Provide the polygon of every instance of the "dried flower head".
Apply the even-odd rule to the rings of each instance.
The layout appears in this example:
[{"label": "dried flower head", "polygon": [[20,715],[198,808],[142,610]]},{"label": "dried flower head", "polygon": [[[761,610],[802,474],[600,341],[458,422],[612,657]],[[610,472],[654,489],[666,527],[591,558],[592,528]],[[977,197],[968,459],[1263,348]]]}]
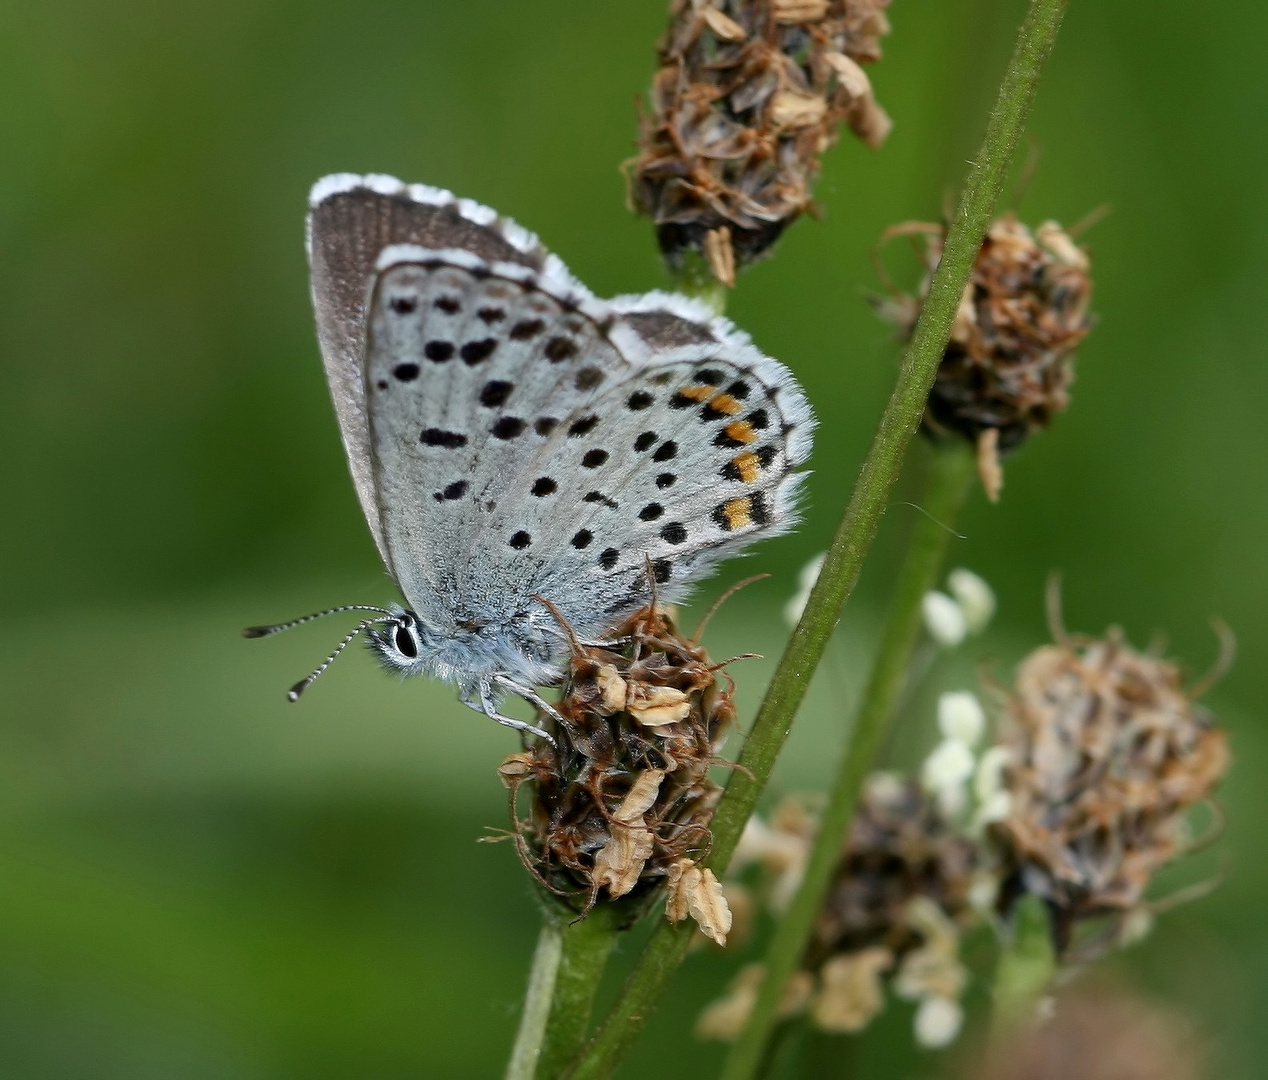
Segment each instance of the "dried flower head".
[{"label": "dried flower head", "polygon": [[[957,312],[950,337],[925,411],[924,426],[928,434],[957,433],[977,446],[980,472],[988,494],[997,499],[1003,481],[998,458],[1050,423],[1067,406],[1076,349],[1092,325],[1088,312],[1091,289],[1088,254],[1056,222],[1046,222],[1033,233],[1010,212],[997,219],[988,229]],[[884,240],[903,235],[924,237],[922,257],[928,269],[917,298],[890,288],[891,295],[876,302],[880,315],[897,325],[904,339],[911,334],[941,255],[946,233],[945,226],[909,222],[887,230]]]},{"label": "dried flower head", "polygon": [[923,897],[953,921],[969,914],[969,895],[977,862],[977,847],[954,829],[918,781],[881,772],[870,777],[855,815],[845,850],[815,926],[807,959],[812,968],[831,955],[883,944],[896,958],[928,942],[928,930],[912,923],[912,900]]},{"label": "dried flower head", "polygon": [[[710,846],[709,822],[722,790],[707,775],[736,713],[731,700],[732,684],[696,642],[679,633],[668,610],[652,605],[637,612],[615,631],[610,646],[576,644],[557,716],[539,715],[538,721],[555,741],[540,740],[505,759],[499,772],[509,791],[517,848],[524,864],[543,886],[584,912],[601,899],[648,896],[661,885],[668,885],[670,919],[692,916],[708,936],[723,944],[732,918],[713,872],[695,865]],[[520,817],[520,793],[527,794],[527,817]]]},{"label": "dried flower head", "polygon": [[736,268],[761,257],[796,217],[809,207],[819,157],[835,140],[839,126],[846,122],[869,146],[878,146],[890,131],[891,121],[875,101],[870,82],[861,65],[880,59],[880,39],[890,30],[884,12],[890,0],[672,0],[670,25],[658,48],[659,68],[652,82],[648,111],[641,120],[641,155],[629,165],[632,208],[653,218],[662,250],[673,265],[689,250],[703,254],[715,278],[732,286]]},{"label": "dried flower head", "polygon": [[[959,998],[968,978],[959,958],[960,926],[976,917],[970,903],[979,857],[979,846],[956,831],[916,780],[878,772],[867,782],[845,850],[816,923],[791,1000],[802,1002],[815,1026],[830,1032],[859,1032],[883,1009],[885,978],[890,977],[896,994],[919,1002],[915,1032],[923,1046],[944,1045],[959,1033]],[[803,800],[788,799],[777,809],[768,826],[755,818],[737,851],[737,862],[760,861],[775,878],[770,904],[777,913],[789,879],[799,882],[815,827]],[[733,1038],[747,1020],[757,990],[738,980],[728,995],[708,1007],[697,1029],[708,1037]]]},{"label": "dried flower head", "polygon": [[1226,736],[1184,686],[1178,668],[1170,661],[1134,650],[1114,628],[1101,639],[1068,637],[1057,627],[1058,645],[1041,647],[1022,662],[1004,712],[1002,742],[1009,753],[1002,780],[1009,795],[1008,812],[991,828],[1011,865],[1012,878],[1003,899],[1023,890],[1043,897],[1052,908],[1058,949],[1066,949],[1076,922],[1095,916],[1111,916],[1109,942],[1119,940],[1118,930],[1127,928],[1157,870],[1186,848],[1185,810],[1208,798],[1229,764]]}]

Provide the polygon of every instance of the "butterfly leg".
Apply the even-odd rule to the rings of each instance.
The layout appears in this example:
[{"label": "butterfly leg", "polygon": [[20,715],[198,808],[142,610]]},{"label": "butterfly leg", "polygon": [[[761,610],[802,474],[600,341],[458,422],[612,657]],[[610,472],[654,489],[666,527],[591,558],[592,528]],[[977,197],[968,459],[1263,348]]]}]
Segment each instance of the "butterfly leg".
[{"label": "butterfly leg", "polygon": [[555,745],[555,741],[547,732],[528,723],[507,716],[498,712],[491,692],[492,688],[490,683],[482,683],[479,688],[479,702],[463,698],[463,703],[474,710],[481,712],[496,722],[512,729],[536,735]]},{"label": "butterfly leg", "polygon": [[502,687],[522,698],[563,725],[567,724],[563,717],[554,707],[531,688],[518,683],[506,675],[496,675],[492,678]]}]

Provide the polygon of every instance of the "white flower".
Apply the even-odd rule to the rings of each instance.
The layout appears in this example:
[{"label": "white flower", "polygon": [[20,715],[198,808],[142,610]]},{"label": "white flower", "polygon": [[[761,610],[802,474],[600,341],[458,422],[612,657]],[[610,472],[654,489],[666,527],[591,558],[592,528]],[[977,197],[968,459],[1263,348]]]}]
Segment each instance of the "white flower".
[{"label": "white flower", "polygon": [[941,693],[937,707],[937,717],[939,728],[944,737],[958,739],[971,747],[979,742],[984,732],[986,721],[985,713],[978,699],[971,691]]},{"label": "white flower", "polygon": [[812,558],[800,571],[798,590],[786,604],[783,612],[786,622],[791,626],[796,626],[803,613],[811,591],[817,580],[826,557],[826,551]]},{"label": "white flower", "polygon": [[978,836],[991,824],[1003,820],[1009,815],[1012,805],[1012,797],[1008,791],[1000,790],[995,792],[985,801],[980,803],[974,815],[969,831],[971,835]]},{"label": "white flower", "polygon": [[1010,763],[1011,759],[1010,751],[1004,746],[996,745],[987,749],[980,758],[974,779],[974,793],[979,804],[985,805],[990,803],[996,795],[1003,792],[1003,772]]},{"label": "white flower", "polygon": [[964,568],[958,568],[950,572],[947,579],[949,591],[958,603],[964,616],[969,633],[980,633],[988,624],[996,611],[996,601],[993,591],[984,579],[978,575]]},{"label": "white flower", "polygon": [[922,611],[927,631],[936,642],[945,648],[953,648],[962,642],[968,631],[968,626],[964,613],[956,601],[944,593],[930,590],[922,599]]},{"label": "white flower", "polygon": [[967,895],[967,902],[972,909],[980,914],[989,916],[993,913],[997,902],[1000,882],[997,874],[988,870],[977,871],[971,881]]},{"label": "white flower", "polygon": [[958,738],[946,738],[936,747],[924,762],[922,770],[922,780],[926,789],[936,793],[946,788],[963,786],[973,774],[976,763],[971,748]]},{"label": "white flower", "polygon": [[939,1049],[952,1043],[960,1032],[964,1018],[963,1009],[957,1001],[942,996],[929,996],[921,1001],[914,1018],[914,1031],[916,1042],[924,1048]]}]

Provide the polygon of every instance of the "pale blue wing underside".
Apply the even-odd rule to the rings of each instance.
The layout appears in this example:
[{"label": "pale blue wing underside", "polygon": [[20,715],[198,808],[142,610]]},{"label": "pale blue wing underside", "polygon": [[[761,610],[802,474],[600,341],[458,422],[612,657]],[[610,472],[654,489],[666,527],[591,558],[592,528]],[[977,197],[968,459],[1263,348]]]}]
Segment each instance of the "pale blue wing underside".
[{"label": "pale blue wing underside", "polygon": [[544,595],[584,634],[599,633],[648,599],[648,565],[664,598],[679,597],[719,559],[794,525],[798,467],[808,455],[813,422],[803,396],[786,368],[755,350],[746,336],[696,302],[663,293],[598,301],[525,231],[488,211],[439,191],[345,178],[316,193],[310,247],[322,251],[326,227],[377,229],[371,241],[327,245],[326,279],[343,283],[344,309],[327,308],[322,344],[354,480],[385,562],[411,606],[433,625],[508,625]]}]

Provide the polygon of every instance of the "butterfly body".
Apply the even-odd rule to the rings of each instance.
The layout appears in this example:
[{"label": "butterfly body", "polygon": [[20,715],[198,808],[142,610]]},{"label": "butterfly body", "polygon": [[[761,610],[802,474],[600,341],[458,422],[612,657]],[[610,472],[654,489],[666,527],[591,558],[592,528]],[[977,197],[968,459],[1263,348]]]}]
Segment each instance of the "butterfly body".
[{"label": "butterfly body", "polygon": [[495,716],[497,697],[556,681],[569,654],[560,616],[581,638],[598,638],[651,597],[677,601],[720,559],[791,526],[813,425],[808,405],[788,371],[698,301],[659,292],[604,301],[593,296],[527,231],[476,203],[388,177],[339,174],[318,182],[311,196],[308,244],[319,341],[357,494],[384,563],[408,603],[370,630],[370,641],[386,665],[409,674],[425,673],[456,684],[465,700]]}]

